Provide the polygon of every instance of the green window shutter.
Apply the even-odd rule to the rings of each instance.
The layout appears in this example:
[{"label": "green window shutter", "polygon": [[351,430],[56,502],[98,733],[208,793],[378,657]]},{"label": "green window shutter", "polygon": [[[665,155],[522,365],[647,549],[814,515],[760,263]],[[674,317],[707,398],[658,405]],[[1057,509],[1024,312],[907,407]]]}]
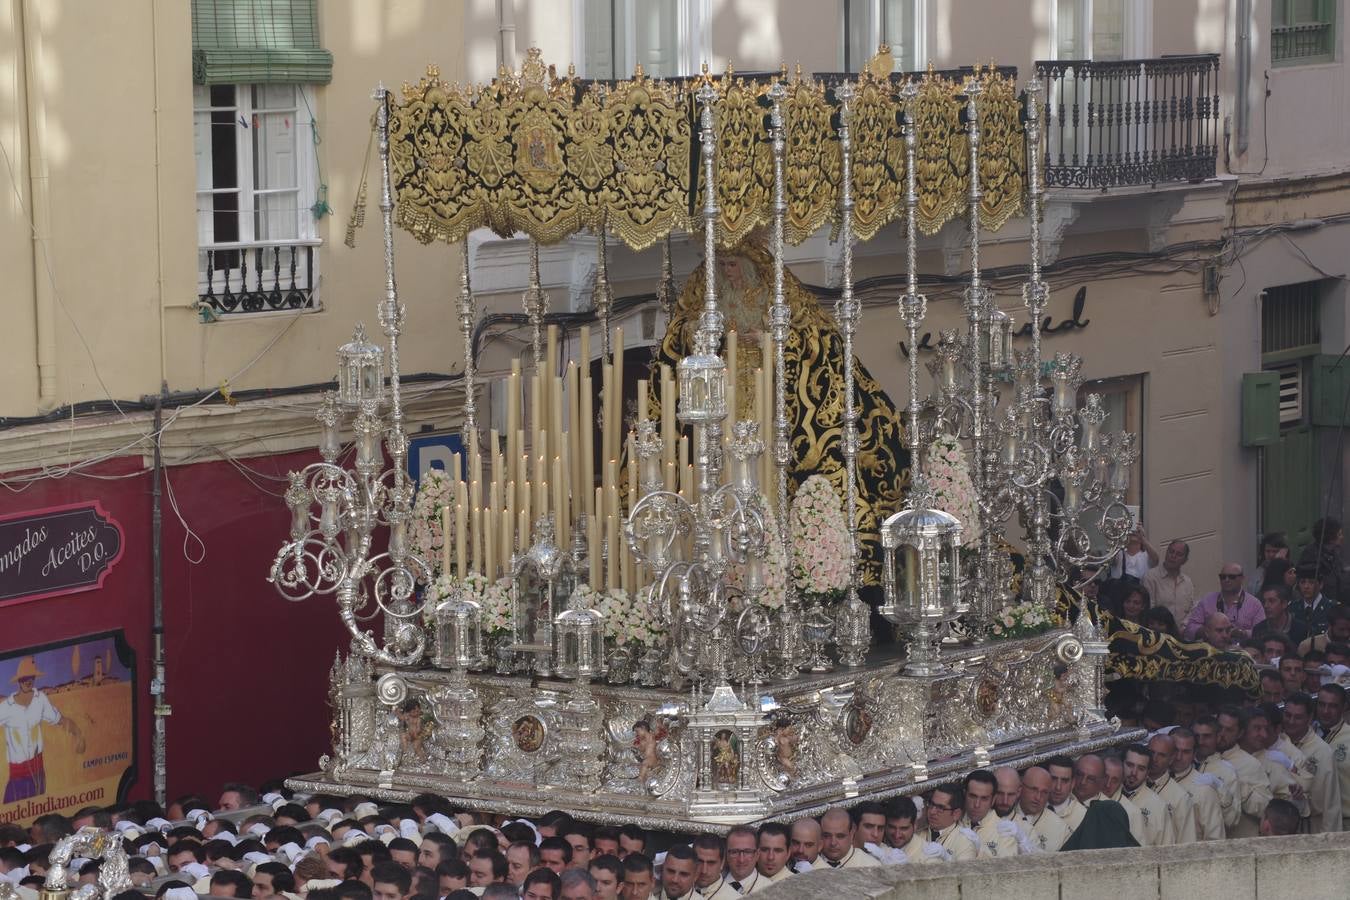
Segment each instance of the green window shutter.
[{"label": "green window shutter", "polygon": [[1280,437],[1279,406],[1279,375],[1275,372],[1244,373],[1242,384],[1242,415],[1241,422],[1243,447],[1266,446],[1277,442]]},{"label": "green window shutter", "polygon": [[1344,422],[1350,423],[1350,416],[1346,416],[1347,408],[1346,396],[1350,381],[1350,358],[1336,355],[1318,355],[1312,360],[1311,373],[1311,421],[1314,426],[1338,427]]},{"label": "green window shutter", "polygon": [[201,84],[275,83],[330,83],[332,74],[332,54],[319,45],[317,0],[192,0],[193,60],[194,82]]}]

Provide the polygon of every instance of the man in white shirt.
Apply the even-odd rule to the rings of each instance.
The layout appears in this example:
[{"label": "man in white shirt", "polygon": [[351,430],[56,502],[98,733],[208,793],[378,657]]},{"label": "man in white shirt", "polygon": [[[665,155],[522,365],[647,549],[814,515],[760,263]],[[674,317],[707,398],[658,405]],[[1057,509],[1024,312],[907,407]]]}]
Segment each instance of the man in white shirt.
[{"label": "man in white shirt", "polygon": [[726,850],[727,868],[720,890],[706,895],[711,900],[729,900],[733,897],[743,896],[766,889],[771,882],[756,870],[758,851],[758,838],[754,829],[745,825],[737,825],[727,833],[725,844]]},{"label": "man in white shirt", "polygon": [[872,867],[880,865],[878,860],[854,845],[854,823],[848,810],[837,807],[826,811],[820,820],[821,846],[820,856],[814,867],[845,868]]},{"label": "man in white shirt", "polygon": [[1015,822],[1003,820],[993,812],[993,800],[998,781],[989,770],[979,769],[967,775],[963,786],[965,790],[964,806],[965,814],[964,824],[979,837],[979,857],[1007,857],[1019,855],[1020,844],[1026,842],[1025,836],[1021,836],[1021,830]]},{"label": "man in white shirt", "polygon": [[3,801],[7,804],[44,794],[46,787],[42,753],[44,748],[43,723],[58,726],[72,736],[76,754],[83,754],[85,747],[83,736],[74,721],[61,715],[44,692],[35,690],[35,680],[43,675],[38,669],[33,655],[22,659],[11,681],[17,685],[17,692],[0,703],[0,725],[5,731],[9,770]]},{"label": "man in white shirt", "polygon": [[1312,833],[1341,831],[1342,825],[1341,817],[1342,799],[1332,749],[1311,727],[1317,704],[1310,695],[1301,692],[1292,695],[1285,702],[1282,725],[1283,733],[1304,756],[1302,767],[1310,780],[1306,792],[1310,810],[1309,826]]},{"label": "man in white shirt", "polygon": [[[938,786],[932,791],[925,809],[929,839],[923,846],[924,851],[930,850],[928,844],[938,845],[945,853],[944,859],[959,861],[977,859],[981,842],[976,834],[961,824],[964,807],[964,790],[958,782]],[[915,854],[906,851],[912,861],[916,861]]]},{"label": "man in white shirt", "polygon": [[[1104,771],[1104,783],[1101,796],[1094,799],[1108,799],[1119,803],[1126,813],[1131,834],[1141,846],[1150,846],[1149,839],[1144,826],[1144,818],[1138,806],[1123,795],[1124,773],[1122,761],[1116,756],[1102,756],[1101,761]],[[1080,796],[1080,800],[1086,808],[1093,801]],[[1078,794],[1077,786],[1074,793]]]},{"label": "man in white shirt", "polygon": [[1051,777],[1045,769],[1040,767],[1030,767],[1023,773],[1020,793],[1016,807],[1011,816],[1028,833],[1034,846],[1045,852],[1057,852],[1070,835],[1071,830],[1067,822],[1053,811],[1047,808],[1050,795]]},{"label": "man in white shirt", "polygon": [[1176,754],[1175,742],[1168,734],[1154,734],[1148,744],[1149,758],[1147,778],[1147,786],[1165,803],[1172,822],[1175,843],[1190,843],[1200,839],[1200,835],[1194,803],[1187,791],[1173,779],[1170,770]]},{"label": "man in white shirt", "polygon": [[1127,747],[1122,758],[1123,770],[1122,795],[1138,808],[1143,818],[1142,824],[1147,846],[1162,846],[1175,843],[1175,833],[1171,813],[1166,804],[1146,783],[1152,756],[1147,748],[1138,744]]},{"label": "man in white shirt", "polygon": [[793,871],[789,864],[790,856],[789,850],[790,834],[787,826],[776,822],[770,822],[760,826],[758,833],[758,846],[757,871],[770,883],[775,883],[792,875]]},{"label": "man in white shirt", "polygon": [[1269,779],[1261,764],[1238,745],[1238,740],[1247,727],[1248,717],[1241,709],[1226,706],[1217,716],[1216,749],[1221,758],[1232,766],[1237,774],[1238,801],[1242,814],[1237,825],[1228,829],[1228,837],[1250,837],[1259,835],[1260,819],[1273,796]]},{"label": "man in white shirt", "polygon": [[1222,840],[1225,836],[1225,825],[1222,804],[1222,783],[1216,775],[1200,773],[1195,767],[1196,738],[1194,732],[1184,727],[1173,729],[1169,735],[1175,745],[1175,754],[1171,762],[1170,771],[1174,783],[1180,786],[1189,796],[1195,808],[1199,840]]},{"label": "man in white shirt", "polygon": [[1050,779],[1049,807],[1068,825],[1070,833],[1079,825],[1085,812],[1083,805],[1077,802],[1072,793],[1075,769],[1073,761],[1065,756],[1055,756],[1046,761],[1045,767]]}]

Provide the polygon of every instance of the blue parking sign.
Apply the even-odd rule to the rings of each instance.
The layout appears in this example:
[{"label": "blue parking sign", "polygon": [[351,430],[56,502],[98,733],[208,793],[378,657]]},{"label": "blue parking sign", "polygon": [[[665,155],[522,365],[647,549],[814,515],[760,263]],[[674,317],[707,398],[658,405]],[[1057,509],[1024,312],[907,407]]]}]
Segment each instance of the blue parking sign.
[{"label": "blue parking sign", "polygon": [[[409,477],[419,484],[422,476],[431,469],[438,468],[445,470],[453,476],[465,477],[467,467],[462,438],[458,433],[444,433],[412,436],[409,441],[407,461]],[[449,472],[454,453],[460,453],[461,469],[459,473]]]}]

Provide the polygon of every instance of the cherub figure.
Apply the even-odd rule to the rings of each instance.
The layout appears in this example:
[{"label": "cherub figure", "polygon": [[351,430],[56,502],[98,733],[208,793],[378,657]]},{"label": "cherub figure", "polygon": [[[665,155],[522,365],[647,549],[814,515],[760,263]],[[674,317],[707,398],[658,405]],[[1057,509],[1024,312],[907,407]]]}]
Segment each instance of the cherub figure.
[{"label": "cherub figure", "polygon": [[644,786],[662,765],[658,750],[659,743],[664,734],[658,734],[649,720],[641,719],[633,725],[634,737],[633,747],[639,761],[638,782]]},{"label": "cherub figure", "polygon": [[800,736],[796,725],[788,719],[780,717],[773,722],[773,736],[775,751],[775,762],[782,773],[790,779],[797,775]]}]

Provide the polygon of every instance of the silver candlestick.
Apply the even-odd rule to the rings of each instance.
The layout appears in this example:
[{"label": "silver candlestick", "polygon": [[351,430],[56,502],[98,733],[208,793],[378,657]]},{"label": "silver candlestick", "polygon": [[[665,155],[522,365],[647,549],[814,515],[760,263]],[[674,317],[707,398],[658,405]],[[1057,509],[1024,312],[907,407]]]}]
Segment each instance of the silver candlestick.
[{"label": "silver candlestick", "polygon": [[845,467],[845,512],[849,534],[848,583],[845,600],[841,605],[835,637],[841,663],[849,667],[862,665],[871,644],[870,610],[858,597],[858,561],[859,553],[857,499],[857,466],[858,438],[853,353],[853,339],[860,317],[860,306],[853,291],[852,254],[854,205],[851,182],[852,139],[851,134],[852,106],[855,90],[853,83],[846,81],[835,91],[840,103],[839,139],[841,154],[841,219],[840,238],[843,243],[843,280],[841,294],[835,310],[837,322],[843,336],[844,390],[842,444]]},{"label": "silver candlestick", "polygon": [[[771,241],[773,258],[773,298],[770,310],[770,326],[774,349],[774,430],[772,447],[776,476],[777,533],[774,537],[781,545],[784,560],[791,560],[790,534],[788,524],[788,483],[791,452],[786,406],[786,347],[790,332],[791,310],[786,301],[784,283],[784,220],[787,208],[784,185],[785,131],[783,105],[788,90],[781,78],[775,80],[768,94],[771,102],[770,129],[774,167],[774,191]],[[800,609],[792,579],[787,577],[774,637],[777,675],[786,678],[795,673],[801,660]]]}]

